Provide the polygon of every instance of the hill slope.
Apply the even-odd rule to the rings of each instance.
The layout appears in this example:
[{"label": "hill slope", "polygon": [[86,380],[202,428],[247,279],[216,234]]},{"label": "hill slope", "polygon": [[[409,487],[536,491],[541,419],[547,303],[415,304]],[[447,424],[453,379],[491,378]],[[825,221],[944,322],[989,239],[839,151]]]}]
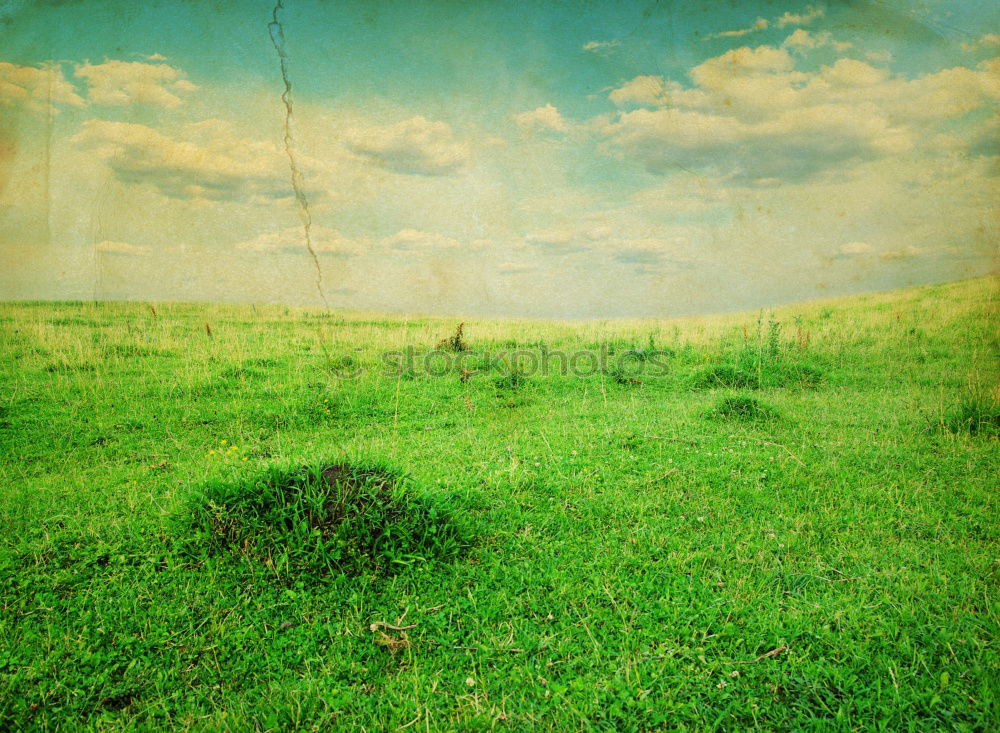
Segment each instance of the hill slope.
[{"label": "hill slope", "polygon": [[[2,591],[0,727],[316,728],[365,725],[370,729],[604,729],[801,727],[975,730],[1000,724],[997,638],[998,446],[996,284],[980,280],[701,320],[583,323],[469,321],[456,341],[454,323],[432,318],[391,318],[250,306],[38,303],[0,304],[0,499]],[[260,499],[274,471],[376,464],[402,478],[413,514],[368,513],[383,494],[365,494],[356,513],[327,511],[329,504]],[[438,554],[437,528],[396,546],[394,531],[411,538],[445,516],[458,544]],[[365,538],[388,551],[370,564]]]}]

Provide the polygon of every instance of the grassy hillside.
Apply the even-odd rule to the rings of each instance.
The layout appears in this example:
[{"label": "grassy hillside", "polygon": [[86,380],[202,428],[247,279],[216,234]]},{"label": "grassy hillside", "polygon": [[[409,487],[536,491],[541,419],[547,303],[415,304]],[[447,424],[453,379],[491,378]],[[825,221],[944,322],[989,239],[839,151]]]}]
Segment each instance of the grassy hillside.
[{"label": "grassy hillside", "polygon": [[374,317],[273,307],[88,303],[0,303],[0,729],[67,728],[327,729],[331,726],[419,730],[725,729],[766,728],[985,730],[1000,726],[998,425],[997,283],[980,280],[733,316],[663,321],[564,323],[469,321],[458,339],[455,320]]}]

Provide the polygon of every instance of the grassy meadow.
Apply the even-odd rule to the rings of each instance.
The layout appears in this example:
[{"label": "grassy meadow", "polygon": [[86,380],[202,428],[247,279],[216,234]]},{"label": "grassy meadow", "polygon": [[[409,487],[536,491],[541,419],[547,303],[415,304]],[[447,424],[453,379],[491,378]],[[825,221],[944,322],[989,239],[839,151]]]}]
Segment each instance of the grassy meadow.
[{"label": "grassy meadow", "polygon": [[1000,724],[1000,532],[997,286],[985,279],[731,315],[683,319],[569,323],[468,319],[456,335],[457,319],[376,316],[274,306],[118,303],[0,303],[0,729],[423,730],[995,730]]}]

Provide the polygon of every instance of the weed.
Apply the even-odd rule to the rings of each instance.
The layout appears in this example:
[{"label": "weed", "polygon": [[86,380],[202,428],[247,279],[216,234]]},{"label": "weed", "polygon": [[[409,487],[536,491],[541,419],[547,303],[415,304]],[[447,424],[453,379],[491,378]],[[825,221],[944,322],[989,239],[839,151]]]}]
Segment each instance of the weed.
[{"label": "weed", "polygon": [[436,346],[437,350],[446,350],[454,352],[463,352],[468,350],[468,346],[463,337],[464,322],[458,325],[454,334],[438,342]]},{"label": "weed", "polygon": [[796,346],[801,351],[807,350],[809,346],[811,338],[811,334],[809,329],[805,329],[802,325],[796,325]]},{"label": "weed", "polygon": [[607,376],[611,378],[615,383],[624,386],[640,386],[644,383],[639,379],[631,375],[628,371],[621,366],[616,366],[607,371]]},{"label": "weed", "polygon": [[767,343],[767,355],[770,360],[777,360],[781,352],[781,323],[771,318],[768,324]]}]

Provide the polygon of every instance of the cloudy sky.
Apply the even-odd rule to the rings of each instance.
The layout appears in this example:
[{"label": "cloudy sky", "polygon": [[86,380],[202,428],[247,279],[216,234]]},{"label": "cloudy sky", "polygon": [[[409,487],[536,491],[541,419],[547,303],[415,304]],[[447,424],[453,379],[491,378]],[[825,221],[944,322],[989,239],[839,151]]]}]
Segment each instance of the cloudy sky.
[{"label": "cloudy sky", "polygon": [[[996,266],[1000,76],[1000,6],[975,0],[850,0],[842,2],[652,2],[309,1],[259,2],[0,0],[0,298],[106,298],[280,302],[378,310],[559,317],[662,315],[729,310],[985,274]],[[286,100],[293,113],[286,137]]]}]

